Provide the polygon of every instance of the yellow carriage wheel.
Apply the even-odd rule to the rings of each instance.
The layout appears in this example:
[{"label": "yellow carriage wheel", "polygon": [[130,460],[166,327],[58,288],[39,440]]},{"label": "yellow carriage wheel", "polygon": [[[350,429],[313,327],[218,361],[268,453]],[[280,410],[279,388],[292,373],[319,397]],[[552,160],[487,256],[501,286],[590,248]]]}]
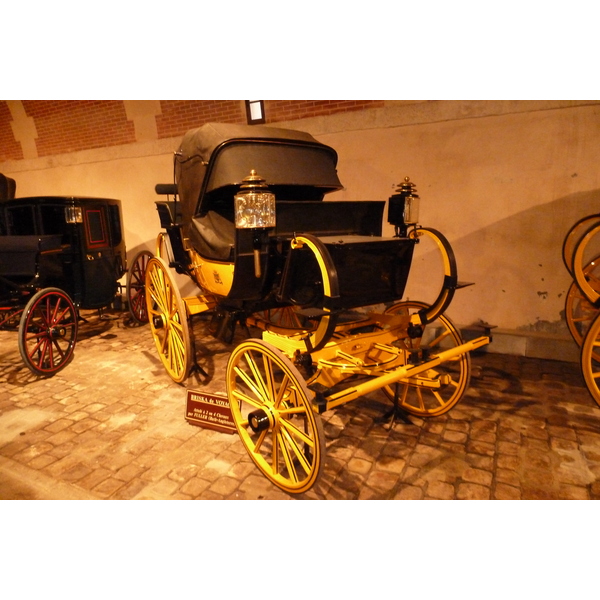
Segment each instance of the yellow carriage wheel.
[{"label": "yellow carriage wheel", "polygon": [[167,265],[163,259],[155,257],[149,260],[146,269],[146,297],[148,317],[153,337],[161,360],[173,381],[180,383],[187,378],[192,361],[192,349],[186,308],[180,294]]},{"label": "yellow carriage wheel", "polygon": [[[590,303],[586,296],[580,289],[578,284],[574,281],[571,285],[568,291],[565,304],[565,316],[569,330],[575,342],[581,347],[584,337],[592,322],[598,313],[598,309],[594,305]],[[591,287],[598,292],[600,292],[600,256],[598,256],[584,267],[583,272],[586,279]]]},{"label": "yellow carriage wheel", "polygon": [[[399,408],[411,414],[422,417],[438,416],[447,412],[458,403],[469,386],[471,370],[470,354],[466,352],[457,357],[428,370],[413,378],[400,381],[397,386]],[[413,339],[407,337],[404,341],[406,348],[414,353],[416,360],[432,358],[438,353],[461,345],[463,341],[459,331],[448,317],[440,314],[434,321],[424,326],[422,337]],[[393,305],[384,312],[388,314],[412,314],[429,307],[425,302],[407,301]],[[385,393],[392,401],[396,393],[396,385],[383,387]]]},{"label": "yellow carriage wheel", "polygon": [[577,248],[581,242],[584,235],[590,228],[600,222],[600,214],[594,214],[585,217],[577,221],[571,228],[565,237],[563,242],[562,253],[563,261],[569,273],[574,277],[574,256]]},{"label": "yellow carriage wheel", "polygon": [[321,472],[325,453],[325,442],[320,416],[313,410],[310,400],[312,395],[301,375],[289,359],[277,348],[259,339],[251,339],[241,343],[232,353],[227,364],[227,391],[234,421],[241,440],[253,461],[267,478],[284,491],[290,493],[302,493],[308,491],[317,480]]},{"label": "yellow carriage wheel", "polygon": [[[600,231],[600,222],[596,222],[590,227],[576,244],[574,250],[572,263],[573,267],[571,273],[576,282],[583,294],[590,303],[594,304],[600,301],[600,290],[597,281],[591,279],[586,271],[585,262],[585,258],[586,252],[589,252],[588,247],[592,242],[596,241],[595,238]],[[595,259],[591,261],[593,263]]]},{"label": "yellow carriage wheel", "polygon": [[160,232],[157,237],[156,244],[156,256],[163,259],[168,266],[173,260],[172,251],[169,239],[166,233]]},{"label": "yellow carriage wheel", "polygon": [[600,359],[598,358],[600,355],[600,318],[596,317],[592,322],[583,340],[580,353],[580,363],[585,382],[589,391],[596,403],[600,406]]}]

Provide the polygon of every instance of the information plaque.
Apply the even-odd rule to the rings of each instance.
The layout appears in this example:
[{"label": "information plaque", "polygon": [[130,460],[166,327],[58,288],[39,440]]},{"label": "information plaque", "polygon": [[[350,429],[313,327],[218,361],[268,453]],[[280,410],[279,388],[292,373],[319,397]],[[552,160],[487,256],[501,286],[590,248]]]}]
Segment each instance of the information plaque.
[{"label": "information plaque", "polygon": [[226,433],[234,433],[236,429],[232,416],[228,400],[226,396],[211,394],[189,390],[187,394],[186,417],[187,421],[194,425],[203,427]]}]

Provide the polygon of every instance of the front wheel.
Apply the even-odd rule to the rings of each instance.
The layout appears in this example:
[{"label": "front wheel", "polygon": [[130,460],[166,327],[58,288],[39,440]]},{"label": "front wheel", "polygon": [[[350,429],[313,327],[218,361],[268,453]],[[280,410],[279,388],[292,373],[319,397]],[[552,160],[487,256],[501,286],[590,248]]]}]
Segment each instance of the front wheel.
[{"label": "front wheel", "polygon": [[34,374],[47,377],[55,374],[65,367],[72,359],[77,337],[78,321],[77,312],[68,294],[58,288],[45,288],[36,293],[29,301],[24,310],[19,323],[18,338],[19,350],[22,358],[26,365]]},{"label": "front wheel", "polygon": [[308,491],[317,480],[322,469],[325,451],[325,441],[320,416],[313,411],[310,400],[312,396],[298,370],[284,354],[272,345],[257,339],[251,339],[241,343],[232,353],[227,364],[227,391],[234,421],[241,440],[253,461],[267,478],[284,491],[290,493],[302,493]]},{"label": "front wheel", "polygon": [[[459,402],[469,385],[471,370],[470,355],[466,352],[414,377],[402,380],[394,386],[387,386],[382,389],[392,401],[397,397],[398,407],[409,413],[421,417],[439,416],[447,412]],[[445,315],[439,315],[434,321],[424,326],[421,338],[404,338],[407,351],[419,359],[427,360],[438,353],[461,345],[463,341],[459,331]],[[429,308],[429,305],[419,302],[407,301],[396,304],[384,311],[388,314],[400,314],[409,315]]]}]

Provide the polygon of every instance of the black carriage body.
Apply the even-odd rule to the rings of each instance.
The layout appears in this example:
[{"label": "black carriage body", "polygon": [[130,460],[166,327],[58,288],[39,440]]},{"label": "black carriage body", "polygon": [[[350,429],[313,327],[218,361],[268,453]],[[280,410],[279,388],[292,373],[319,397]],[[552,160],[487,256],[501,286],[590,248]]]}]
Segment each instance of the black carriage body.
[{"label": "black carriage body", "polygon": [[[382,238],[382,227],[385,205],[384,201],[325,201],[325,195],[343,188],[336,171],[337,155],[334,149],[319,142],[307,133],[269,127],[209,124],[186,134],[175,157],[181,231],[191,247],[205,259],[234,264],[233,284],[224,304],[253,303],[264,307],[281,304],[318,305],[321,275],[314,254],[307,248],[290,252],[290,243],[297,234],[315,235],[327,249],[332,259],[340,290],[336,308],[344,309],[394,301],[402,297],[412,257],[414,241],[404,238]],[[251,170],[255,170],[264,180],[276,198],[276,226],[263,230],[235,229],[234,198]],[[260,277],[255,276],[254,253],[257,245],[260,249]],[[171,235],[175,256],[181,243]]]},{"label": "black carriage body", "polygon": [[77,306],[86,309],[93,309],[108,306],[114,299],[119,281],[126,269],[126,254],[123,236],[121,204],[119,200],[68,196],[38,196],[6,200],[0,203],[0,299],[5,303],[10,299],[18,298],[23,299],[36,290],[46,287],[57,287],[67,292]]}]

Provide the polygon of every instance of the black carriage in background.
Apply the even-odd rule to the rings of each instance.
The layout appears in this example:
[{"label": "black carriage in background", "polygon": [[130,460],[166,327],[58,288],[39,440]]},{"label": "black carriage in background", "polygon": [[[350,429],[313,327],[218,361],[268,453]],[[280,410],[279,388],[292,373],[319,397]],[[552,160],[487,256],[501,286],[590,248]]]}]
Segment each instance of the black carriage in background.
[{"label": "black carriage in background", "polygon": [[[238,324],[250,334],[249,325],[262,329],[261,339],[247,338],[232,351],[226,373],[227,394],[236,429],[252,460],[272,482],[291,494],[307,491],[318,478],[323,463],[325,443],[319,414],[381,388],[393,404],[392,417],[399,411],[425,417],[443,414],[455,406],[467,389],[470,375],[469,352],[490,342],[486,335],[464,344],[459,331],[444,314],[459,284],[451,245],[439,232],[418,225],[418,194],[407,176],[387,201],[324,201],[327,194],[343,188],[337,176],[337,152],[306,133],[269,127],[213,124],[188,132],[174,156],[176,183],[157,187],[156,192],[173,195],[173,199],[156,203],[164,232],[158,235],[155,255],[144,264],[147,315],[160,359],[173,380],[182,383],[199,364],[191,324],[196,315],[210,314],[211,333],[228,344]],[[439,294],[432,304],[402,300],[416,245],[426,238],[433,241],[441,255],[444,275]],[[188,276],[201,290],[195,296],[181,297],[174,272]],[[394,234],[383,236],[385,208]]]},{"label": "black carriage in background", "polygon": [[2,186],[0,200],[0,329],[18,329],[19,350],[26,365],[35,375],[52,376],[66,366],[72,358],[76,342],[81,309],[102,309],[114,303],[119,287],[119,281],[126,271],[126,254],[122,226],[121,204],[119,200],[68,196],[43,196],[16,198],[14,181],[0,174]]}]

